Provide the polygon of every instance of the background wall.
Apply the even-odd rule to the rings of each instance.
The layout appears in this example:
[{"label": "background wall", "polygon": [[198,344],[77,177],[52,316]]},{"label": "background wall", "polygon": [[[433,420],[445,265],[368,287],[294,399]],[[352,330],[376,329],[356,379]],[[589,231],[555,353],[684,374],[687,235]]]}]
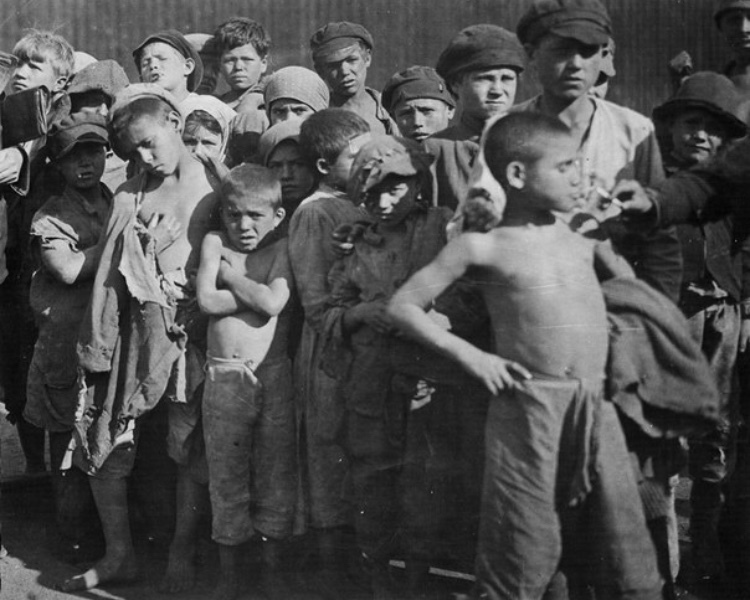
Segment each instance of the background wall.
[{"label": "background wall", "polygon": [[[311,66],[307,44],[310,34],[328,21],[345,20],[360,22],[372,32],[377,43],[368,83],[379,90],[391,74],[413,64],[434,65],[441,50],[458,30],[470,24],[488,22],[514,29],[529,0],[0,0],[0,49],[10,51],[25,27],[53,28],[70,40],[75,48],[88,52],[99,58],[114,58],[124,66],[134,82],[137,76],[130,53],[147,34],[166,28],[175,28],[185,32],[212,32],[216,26],[232,15],[248,16],[262,22],[273,38],[273,64],[276,68],[292,64]],[[687,49],[699,69],[719,69],[727,56],[712,20],[712,3],[707,0],[603,0],[613,19],[617,45],[616,64],[618,74],[610,89],[610,99],[646,113],[670,95],[666,64],[680,50]],[[518,100],[526,98],[536,91],[533,74],[528,74],[522,82]]]}]

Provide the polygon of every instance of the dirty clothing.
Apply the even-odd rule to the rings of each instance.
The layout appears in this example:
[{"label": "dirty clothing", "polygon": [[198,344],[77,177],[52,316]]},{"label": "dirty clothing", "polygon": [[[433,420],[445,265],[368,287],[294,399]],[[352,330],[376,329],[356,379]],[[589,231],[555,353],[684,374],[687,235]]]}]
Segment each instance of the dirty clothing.
[{"label": "dirty clothing", "polygon": [[569,587],[581,589],[590,584],[606,598],[661,599],[661,588],[653,546],[648,534],[623,434],[613,405],[603,399],[601,381],[534,379],[520,383],[519,389],[503,392],[490,403],[486,432],[486,461],[481,524],[477,563],[478,598],[514,600],[541,598],[558,568],[566,574]]},{"label": "dirty clothing", "polygon": [[291,535],[296,495],[296,448],[291,363],[285,356],[265,361],[259,366],[237,359],[221,359],[208,357],[203,407],[203,422],[209,472],[209,486],[213,516],[213,539],[220,544],[237,545],[249,539],[256,532],[277,539],[283,539]]}]

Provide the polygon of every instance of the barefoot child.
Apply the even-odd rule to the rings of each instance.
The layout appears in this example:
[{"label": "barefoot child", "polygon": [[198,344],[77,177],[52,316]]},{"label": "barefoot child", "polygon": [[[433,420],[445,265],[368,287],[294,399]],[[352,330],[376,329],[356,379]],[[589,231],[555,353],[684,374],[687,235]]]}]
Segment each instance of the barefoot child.
[{"label": "barefoot child", "polygon": [[[63,583],[65,590],[91,588],[109,580],[136,577],[137,565],[130,533],[127,499],[127,478],[132,469],[138,445],[153,452],[142,464],[147,470],[159,464],[156,460],[164,443],[150,421],[162,397],[176,400],[169,407],[193,407],[187,402],[201,375],[185,367],[184,351],[186,337],[201,329],[192,309],[187,275],[198,267],[199,245],[204,235],[214,227],[216,199],[202,164],[189,153],[181,141],[182,118],[175,98],[158,85],[138,84],[129,86],[119,93],[111,110],[111,127],[115,149],[122,158],[134,160],[142,172],[121,186],[115,197],[89,307],[82,325],[78,346],[79,361],[93,387],[84,406],[80,406],[76,424],[77,464],[88,473],[105,534],[106,553],[103,559],[84,573]],[[183,487],[178,503],[190,505],[191,480],[186,458],[178,454],[189,444],[173,439],[180,436],[170,430],[170,452],[180,465]],[[174,542],[169,562],[172,571],[178,571],[173,562],[185,567],[179,574],[187,580],[193,569],[187,556],[174,551]],[[170,515],[149,515],[164,522]],[[159,487],[157,475],[151,485]],[[173,553],[183,560],[173,560]],[[192,433],[188,426],[185,437]]]},{"label": "barefoot child", "polygon": [[[486,461],[477,570],[478,595],[483,598],[541,598],[558,567],[570,571],[570,581],[594,585],[603,598],[660,598],[660,582],[621,428],[613,405],[602,398],[608,339],[605,305],[594,271],[593,243],[572,232],[554,214],[574,209],[581,185],[576,143],[563,123],[543,115],[521,114],[502,118],[489,130],[485,152],[488,165],[507,193],[506,213],[499,227],[487,233],[467,233],[453,240],[430,265],[413,276],[394,296],[387,314],[404,332],[462,365],[495,395],[490,404],[486,434]],[[494,337],[494,353],[485,353],[433,323],[426,313],[434,299],[469,270],[479,282],[490,315]],[[569,570],[572,559],[581,571]]]},{"label": "barefoot child", "polygon": [[269,169],[255,165],[241,165],[231,170],[221,184],[221,212],[223,231],[209,233],[203,241],[197,283],[197,297],[202,311],[209,315],[207,364],[203,416],[213,519],[212,537],[219,545],[221,576],[213,597],[217,600],[230,600],[238,595],[241,546],[257,533],[262,537],[263,579],[266,594],[273,598],[285,598],[280,572],[281,542],[291,535],[296,493],[296,446],[291,363],[286,353],[290,320],[287,308],[293,283],[286,241],[274,231],[286,215],[281,205],[281,183]]}]

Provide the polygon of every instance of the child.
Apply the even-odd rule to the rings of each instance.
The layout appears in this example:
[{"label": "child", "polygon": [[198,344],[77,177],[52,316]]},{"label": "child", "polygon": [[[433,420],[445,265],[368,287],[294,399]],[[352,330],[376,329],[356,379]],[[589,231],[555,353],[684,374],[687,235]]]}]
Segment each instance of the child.
[{"label": "child", "polygon": [[385,312],[386,304],[400,283],[433,259],[445,243],[445,228],[452,214],[446,208],[430,208],[430,157],[414,142],[379,135],[363,145],[353,164],[349,180],[349,197],[365,206],[372,221],[354,244],[353,253],[336,264],[329,275],[332,287],[322,329],[327,345],[325,362],[328,372],[342,380],[346,407],[344,439],[348,452],[354,489],[355,523],[358,543],[372,570],[372,587],[376,598],[389,597],[388,562],[398,549],[395,542],[397,530],[403,535],[408,572],[416,586],[426,575],[436,539],[429,536],[435,532],[423,527],[425,516],[413,501],[419,491],[405,489],[402,473],[411,410],[424,410],[433,392],[426,383],[415,378],[396,378],[390,355],[392,326]]},{"label": "child", "polygon": [[396,122],[403,136],[421,142],[432,135],[447,128],[455,112],[456,102],[442,78],[431,67],[413,66],[405,70],[394,74],[383,89],[382,98],[383,104]]},{"label": "child", "polygon": [[[30,223],[35,212],[50,195],[61,193],[64,184],[59,177],[40,177],[48,158],[45,148],[46,137],[42,136],[18,146],[0,150],[0,163],[3,167],[3,184],[9,184],[3,193],[0,232],[0,281],[5,281],[0,288],[1,337],[0,370],[5,402],[11,422],[17,425],[28,473],[44,472],[44,432],[26,423],[22,416],[25,403],[27,371],[36,335],[32,316],[28,310],[30,281],[33,270],[28,252]],[[14,46],[13,53],[17,61],[10,88],[13,93],[43,86],[51,93],[51,101],[45,117],[48,126],[67,114],[69,107],[64,89],[74,68],[74,50],[63,37],[49,31],[31,30]]]},{"label": "child", "polygon": [[378,92],[366,86],[367,73],[371,63],[374,41],[369,31],[360,24],[348,22],[332,22],[317,30],[310,39],[310,46],[315,69],[331,90],[331,106],[350,110],[360,115],[368,122],[373,133],[397,134],[397,128],[382,105]]},{"label": "child", "polygon": [[257,532],[263,540],[263,580],[266,593],[273,598],[286,598],[281,573],[281,542],[291,535],[296,493],[296,444],[291,363],[287,355],[289,320],[288,302],[293,285],[286,240],[274,232],[286,214],[281,205],[281,184],[269,169],[254,165],[241,165],[231,170],[221,184],[221,213],[224,231],[209,233],[203,241],[197,283],[197,298],[202,311],[210,316],[203,417],[213,520],[213,539],[220,545],[220,580],[212,598],[219,600],[231,600],[238,595],[241,546]]},{"label": "child", "polygon": [[217,119],[206,111],[198,109],[192,112],[186,117],[182,137],[183,142],[193,156],[208,158],[221,161],[224,155],[227,136],[227,127],[222,125]]},{"label": "child", "polygon": [[[190,297],[189,276],[198,266],[200,241],[214,226],[215,197],[202,164],[189,153],[181,141],[182,120],[175,97],[154,84],[137,84],[126,87],[117,97],[110,114],[115,150],[124,158],[134,160],[142,172],[118,189],[106,232],[90,304],[79,335],[78,354],[80,365],[93,385],[76,421],[76,463],[90,475],[89,479],[104,530],[107,554],[89,570],[62,583],[65,590],[87,589],[116,578],[136,578],[137,566],[130,533],[127,503],[127,478],[133,467],[137,447],[152,447],[153,454],[142,462],[145,470],[166,469],[150,485],[162,489],[169,464],[160,463],[158,431],[149,420],[159,414],[153,411],[163,397],[175,400],[168,408],[183,407],[186,414],[192,411],[191,394],[200,382],[200,370],[187,369],[183,351],[187,337],[200,339],[201,323]],[[180,455],[192,430],[174,431],[170,422],[170,453],[180,465],[180,490],[177,507],[189,504],[192,486],[187,456]],[[177,539],[170,551],[170,567],[185,566],[182,574],[186,580],[193,570]],[[150,516],[163,522],[169,515],[154,514]],[[188,347],[198,353],[197,342]]]},{"label": "child", "polygon": [[[621,428],[613,405],[602,399],[608,336],[604,301],[594,273],[594,249],[591,242],[572,232],[554,214],[569,212],[576,206],[581,182],[576,142],[560,121],[543,115],[521,114],[502,118],[491,126],[484,151],[491,170],[506,190],[507,203],[502,224],[488,233],[468,233],[453,240],[430,265],[412,277],[393,297],[387,313],[395,325],[420,342],[454,360],[482,382],[492,394],[486,432],[486,460],[477,572],[478,595],[487,598],[541,598],[557,569],[578,566],[569,581],[594,586],[603,597],[660,598],[660,582]],[[434,299],[470,268],[478,282],[491,317],[495,352],[483,352],[432,322],[426,312]]]},{"label": "child", "polygon": [[264,91],[264,102],[270,123],[274,125],[280,122],[294,119],[303,120],[311,115],[328,107],[330,99],[328,88],[320,77],[308,69],[297,66],[289,66],[276,71],[269,79]]},{"label": "child", "polygon": [[344,193],[351,165],[360,147],[371,137],[367,121],[353,113],[342,109],[326,109],[311,116],[301,125],[300,148],[306,160],[316,171],[317,187],[311,195],[302,201],[292,217],[289,228],[289,247],[290,259],[305,317],[300,345],[295,360],[296,397],[301,409],[305,434],[306,476],[309,489],[309,517],[311,527],[316,531],[321,563],[317,578],[319,585],[336,590],[342,579],[341,569],[343,528],[351,523],[352,516],[347,492],[348,462],[338,437],[344,409],[338,382],[326,376],[320,367],[322,319],[330,289],[327,276],[337,257],[329,241],[337,227],[363,219],[367,215],[354,205]]},{"label": "child", "polygon": [[299,138],[301,122],[297,120],[291,120],[274,125],[261,136],[260,140],[259,149],[263,164],[272,170],[281,181],[282,189],[282,205],[286,212],[287,219],[291,219],[295,211],[303,199],[310,195],[316,182],[315,172],[312,165],[302,153],[299,143]]},{"label": "child", "polygon": [[[707,357],[722,396],[721,423],[708,437],[690,440],[691,514],[692,561],[698,578],[720,580],[725,576],[718,530],[724,502],[724,487],[731,474],[736,455],[733,439],[738,425],[739,387],[737,364],[739,349],[745,347],[750,336],[750,322],[745,318],[742,307],[750,293],[743,284],[743,262],[750,259],[747,240],[731,216],[709,208],[690,223],[678,226],[684,265],[680,307],[688,318],[693,334]],[[748,128],[737,115],[741,99],[732,82],[721,74],[700,72],[685,79],[675,96],[654,110],[654,120],[668,129],[669,150],[665,155],[665,169],[671,174],[713,160],[731,140],[745,136]]]},{"label": "child", "polygon": [[48,138],[47,147],[54,164],[66,182],[63,194],[48,199],[34,217],[31,226],[31,242],[39,257],[40,267],[33,275],[30,297],[39,332],[29,370],[24,418],[31,424],[49,431],[50,458],[57,522],[62,538],[61,548],[69,560],[75,561],[91,555],[90,536],[97,529],[90,526],[94,508],[87,477],[79,470],[62,463],[72,436],[78,397],[75,342],[91,293],[95,272],[101,253],[99,242],[113,195],[100,181],[104,170],[108,137],[105,120],[99,115],[78,114],[63,119],[54,125]]}]

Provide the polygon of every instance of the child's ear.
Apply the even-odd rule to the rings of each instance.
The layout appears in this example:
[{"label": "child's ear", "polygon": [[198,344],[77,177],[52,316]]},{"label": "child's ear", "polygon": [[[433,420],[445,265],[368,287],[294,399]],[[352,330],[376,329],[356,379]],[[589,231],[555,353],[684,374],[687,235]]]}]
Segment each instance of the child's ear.
[{"label": "child's ear", "polygon": [[522,162],[516,161],[511,161],[506,168],[506,179],[510,187],[517,190],[521,190],[525,187],[526,175],[526,167]]},{"label": "child's ear", "polygon": [[184,62],[184,75],[187,77],[192,74],[196,66],[195,61],[191,58],[186,58]]},{"label": "child's ear", "polygon": [[274,228],[275,228],[282,222],[286,215],[286,211],[283,207],[279,207],[275,212],[274,217]]},{"label": "child's ear", "polygon": [[327,160],[322,158],[320,158],[315,161],[315,167],[319,173],[325,176],[329,174],[331,170],[331,168]]},{"label": "child's ear", "polygon": [[183,123],[181,118],[175,111],[170,111],[166,118],[167,122],[174,127],[175,131],[179,132],[182,136]]},{"label": "child's ear", "polygon": [[54,94],[60,92],[65,89],[68,82],[68,76],[64,76],[60,75],[62,76],[57,77],[53,86],[53,90],[49,90]]}]

